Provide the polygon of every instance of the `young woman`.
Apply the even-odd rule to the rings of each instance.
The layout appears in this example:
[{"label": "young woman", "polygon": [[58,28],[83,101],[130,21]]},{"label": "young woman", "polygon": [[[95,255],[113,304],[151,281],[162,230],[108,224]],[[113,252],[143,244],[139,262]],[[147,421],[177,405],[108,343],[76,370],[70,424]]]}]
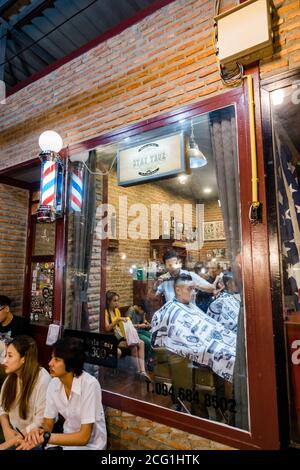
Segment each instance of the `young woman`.
[{"label": "young woman", "polygon": [[[60,446],[64,449],[77,450],[102,450],[106,448],[107,435],[102,400],[101,388],[97,379],[83,370],[85,355],[82,341],[78,338],[66,337],[57,341],[53,346],[52,358],[49,363],[50,374],[53,378],[49,385],[47,392],[45,412],[42,426],[33,430],[27,434],[24,441],[18,446],[17,450],[29,450],[40,444],[44,445],[49,444]],[[59,413],[65,419],[62,433],[52,433],[53,426]]]},{"label": "young woman", "polygon": [[119,308],[119,295],[115,292],[109,290],[106,294],[105,326],[105,330],[108,332],[113,331],[118,340],[119,340],[118,349],[121,353],[122,348],[131,348],[131,354],[135,359],[137,370],[139,375],[147,380],[151,380],[147,373],[145,369],[145,356],[144,343],[141,339],[136,346],[128,346],[125,337],[125,333],[123,323],[127,321],[128,317],[122,317]]},{"label": "young woman", "polygon": [[7,377],[1,389],[0,400],[0,420],[5,440],[11,444],[14,438],[18,441],[22,435],[41,425],[43,419],[46,400],[46,391],[51,378],[47,371],[39,366],[37,347],[35,341],[30,337],[26,335],[17,336],[8,344],[6,356],[4,362],[4,369]]}]

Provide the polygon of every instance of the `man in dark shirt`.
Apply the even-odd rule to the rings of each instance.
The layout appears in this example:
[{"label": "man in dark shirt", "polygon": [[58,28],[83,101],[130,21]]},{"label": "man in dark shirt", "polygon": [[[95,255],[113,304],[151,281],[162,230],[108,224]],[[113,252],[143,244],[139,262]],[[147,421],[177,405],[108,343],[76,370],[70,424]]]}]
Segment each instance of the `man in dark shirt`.
[{"label": "man in dark shirt", "polygon": [[0,295],[0,336],[3,335],[13,338],[19,335],[28,334],[28,321],[23,317],[17,316],[12,314],[10,310],[11,300],[8,296]]},{"label": "man in dark shirt", "polygon": [[13,338],[20,335],[28,334],[29,325],[26,318],[17,316],[12,314],[10,310],[11,300],[8,296],[0,295],[0,388],[6,376],[2,365],[6,355],[6,345],[9,340],[9,338]]}]

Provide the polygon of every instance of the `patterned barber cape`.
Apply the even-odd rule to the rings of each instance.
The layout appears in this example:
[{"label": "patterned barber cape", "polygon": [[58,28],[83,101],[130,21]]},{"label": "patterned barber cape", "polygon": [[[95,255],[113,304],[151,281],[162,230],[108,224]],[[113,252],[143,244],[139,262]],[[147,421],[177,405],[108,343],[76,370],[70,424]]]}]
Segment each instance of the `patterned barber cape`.
[{"label": "patterned barber cape", "polygon": [[168,350],[177,354],[188,358],[198,364],[208,366],[217,374],[225,380],[232,382],[236,351],[236,334],[226,328],[218,322],[204,313],[195,304],[182,304],[175,299],[168,302],[159,310],[154,315],[151,322],[152,330],[151,342],[153,347],[164,347]]},{"label": "patterned barber cape", "polygon": [[236,333],[237,329],[238,318],[240,310],[240,300],[230,293],[225,291],[215,300],[210,304],[206,313],[212,318],[219,322],[226,328]]}]

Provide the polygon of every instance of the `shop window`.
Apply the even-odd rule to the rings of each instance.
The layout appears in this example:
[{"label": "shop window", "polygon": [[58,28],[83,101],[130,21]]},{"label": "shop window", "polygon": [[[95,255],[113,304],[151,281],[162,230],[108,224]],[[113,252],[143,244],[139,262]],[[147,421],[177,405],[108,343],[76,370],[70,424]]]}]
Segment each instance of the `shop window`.
[{"label": "shop window", "polygon": [[[86,163],[72,163],[71,178],[75,174],[80,197],[76,207],[70,203],[68,222],[67,288],[66,293],[65,327],[79,330],[100,331],[116,335],[119,339],[117,368],[99,367],[100,380],[104,390],[176,411],[181,414],[191,415],[245,430],[249,430],[248,413],[248,385],[245,346],[243,281],[240,266],[240,253],[242,245],[238,153],[235,105],[215,110],[134,135],[130,138],[99,146],[88,153]],[[130,347],[126,330],[130,317],[138,334]],[[171,148],[172,155],[169,165],[164,166]],[[99,322],[99,310],[101,317],[101,329]],[[72,181],[69,188],[72,195]]]},{"label": "shop window", "polygon": [[[284,336],[286,352],[286,364],[282,366],[287,372],[290,433],[290,442],[300,445],[300,292],[300,188],[299,184],[300,170],[300,159],[299,114],[300,108],[299,73],[277,82],[265,85],[264,89],[269,91],[267,99],[271,117],[270,128],[273,140],[274,169],[277,195],[275,203],[277,211],[280,256],[279,261],[279,269],[281,280],[281,290],[276,286],[275,291],[283,295],[279,299],[280,311],[274,304],[274,316],[283,321],[284,327]],[[283,384],[280,382],[279,393],[285,393],[282,389]],[[277,338],[280,338],[280,323],[278,327]],[[284,359],[282,349],[277,353]],[[269,201],[271,207],[273,201]]]}]

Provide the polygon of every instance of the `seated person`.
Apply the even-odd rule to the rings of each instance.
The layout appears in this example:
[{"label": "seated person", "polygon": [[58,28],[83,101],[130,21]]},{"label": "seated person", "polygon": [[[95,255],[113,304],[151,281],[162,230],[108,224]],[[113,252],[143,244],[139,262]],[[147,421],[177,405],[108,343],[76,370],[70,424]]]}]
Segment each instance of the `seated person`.
[{"label": "seated person", "polygon": [[5,375],[3,367],[3,362],[5,358],[6,352],[6,345],[10,339],[18,335],[24,335],[28,334],[29,326],[28,320],[24,317],[14,315],[10,310],[11,306],[11,299],[4,295],[0,295],[0,389],[2,384],[5,379]]},{"label": "seated person", "polygon": [[18,441],[21,435],[41,425],[43,419],[46,401],[46,391],[51,378],[48,372],[43,368],[41,368],[38,362],[38,355],[36,343],[31,337],[24,335],[20,335],[15,338],[8,344],[6,357],[4,363],[4,367],[7,377],[1,389],[0,402],[0,421],[4,436],[6,442],[12,444],[14,439]]},{"label": "seated person", "polygon": [[151,323],[152,329],[151,343],[153,348],[158,347],[163,347],[170,351],[182,356],[188,357],[192,361],[198,364],[208,366],[218,375],[227,381],[232,382],[235,359],[236,335],[232,332],[226,329],[218,322],[208,316],[191,302],[194,294],[194,284],[192,276],[188,274],[181,274],[174,280],[175,296],[174,300],[168,302],[159,310],[154,315]]},{"label": "seated person", "polygon": [[151,339],[151,335],[150,331],[151,327],[150,323],[146,320],[145,316],[146,314],[143,301],[139,304],[136,304],[130,307],[127,312],[127,315],[131,320],[136,329],[141,340],[143,340],[145,347],[145,358],[147,362],[152,356]]},{"label": "seated person", "polygon": [[195,288],[200,290],[204,292],[214,293],[215,289],[215,285],[211,284],[194,272],[190,272],[182,269],[181,266],[181,262],[175,250],[170,250],[164,255],[163,259],[167,272],[159,277],[155,285],[156,291],[156,296],[164,296],[166,302],[173,300],[175,294],[174,289],[174,279],[178,276],[182,274],[187,274],[191,276],[194,282]]},{"label": "seated person", "polygon": [[[25,440],[18,446],[16,450],[30,450],[36,446],[49,444],[59,446],[67,450],[102,450],[106,448],[107,435],[105,419],[102,403],[101,387],[97,379],[83,370],[85,355],[82,339],[66,337],[57,341],[53,346],[52,358],[49,363],[50,374],[53,378],[48,387],[46,397],[46,405],[42,425],[33,429],[25,435]],[[55,421],[59,414],[64,418],[63,433],[57,432],[52,432]]]},{"label": "seated person", "polygon": [[207,311],[207,315],[219,322],[226,328],[236,333],[237,329],[238,318],[240,310],[240,301],[235,294],[238,294],[238,289],[234,280],[233,273],[228,271],[223,273],[222,280],[224,285],[224,289],[217,299],[212,302],[209,306]]},{"label": "seated person", "polygon": [[148,380],[152,380],[148,376],[145,369],[145,352],[144,343],[141,339],[137,345],[131,346],[127,345],[123,323],[127,321],[129,317],[122,317],[119,308],[119,295],[115,292],[109,290],[106,294],[105,326],[105,331],[109,332],[113,332],[119,341],[118,348],[118,355],[121,357],[122,349],[126,348],[130,348],[131,354],[135,360],[137,372],[141,376]]},{"label": "seated person", "polygon": [[24,335],[28,334],[28,327],[29,329],[28,320],[24,317],[18,316],[13,314],[10,309],[11,305],[11,300],[8,296],[0,295],[0,335],[4,335],[13,338],[18,335]]}]

